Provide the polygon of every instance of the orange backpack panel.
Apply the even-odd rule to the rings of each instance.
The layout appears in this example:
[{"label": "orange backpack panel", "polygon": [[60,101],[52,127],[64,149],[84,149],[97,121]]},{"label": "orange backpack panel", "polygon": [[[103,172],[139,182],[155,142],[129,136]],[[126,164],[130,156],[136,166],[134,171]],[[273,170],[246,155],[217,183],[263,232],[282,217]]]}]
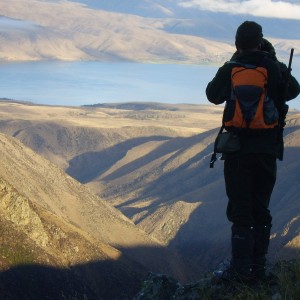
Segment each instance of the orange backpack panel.
[{"label": "orange backpack panel", "polygon": [[[273,100],[267,96],[267,89],[268,73],[266,68],[246,65],[242,65],[232,68],[231,75],[232,87],[231,98],[226,105],[232,107],[224,110],[227,111],[227,115],[224,114],[224,124],[227,129],[231,127],[238,128],[263,129],[275,128],[278,124],[278,113]],[[232,112],[228,115],[228,111]]]}]

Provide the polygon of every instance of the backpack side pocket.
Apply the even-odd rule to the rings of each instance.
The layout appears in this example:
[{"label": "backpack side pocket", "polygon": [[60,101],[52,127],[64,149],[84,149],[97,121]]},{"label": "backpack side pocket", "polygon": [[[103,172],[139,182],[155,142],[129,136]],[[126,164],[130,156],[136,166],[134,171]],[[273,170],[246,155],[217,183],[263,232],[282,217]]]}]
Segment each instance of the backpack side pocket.
[{"label": "backpack side pocket", "polygon": [[232,132],[223,132],[217,136],[216,143],[216,153],[232,154],[240,150],[241,147],[240,142],[239,136],[236,133]]}]

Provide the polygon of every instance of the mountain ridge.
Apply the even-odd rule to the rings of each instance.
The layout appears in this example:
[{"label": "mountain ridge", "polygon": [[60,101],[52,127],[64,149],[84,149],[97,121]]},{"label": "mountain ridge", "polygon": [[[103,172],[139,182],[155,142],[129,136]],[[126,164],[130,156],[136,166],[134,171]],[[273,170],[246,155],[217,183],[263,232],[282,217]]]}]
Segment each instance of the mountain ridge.
[{"label": "mountain ridge", "polygon": [[[91,191],[67,175],[60,169],[41,157],[12,137],[0,134],[0,152],[2,158],[0,164],[0,216],[2,227],[12,229],[2,231],[0,255],[2,254],[0,261],[1,271],[0,277],[9,279],[8,273],[17,276],[19,266],[33,264],[34,270],[40,270],[46,277],[52,267],[69,269],[73,265],[75,273],[63,273],[67,280],[79,271],[88,282],[86,286],[93,286],[99,295],[119,293],[133,292],[132,289],[137,287],[141,279],[149,270],[165,272],[170,272],[183,279],[187,276],[186,270],[176,257],[176,254],[164,249],[160,243],[151,238],[120,212],[91,193]],[[95,280],[104,280],[114,287],[112,291],[103,289],[105,283],[101,281],[97,289]],[[83,272],[96,276],[93,280],[86,278]],[[13,246],[16,242],[22,245],[20,251]],[[110,270],[104,277],[103,270]],[[37,266],[50,266],[45,269]],[[125,287],[126,282],[132,286]],[[13,235],[16,241],[10,239]],[[118,276],[115,281],[112,276]]]},{"label": "mountain ridge", "polygon": [[[195,278],[224,259],[230,252],[229,236],[230,225],[224,216],[227,202],[222,171],[222,161],[218,161],[212,171],[209,167],[209,161],[222,113],[223,107],[192,105],[160,105],[141,111],[139,106],[133,105],[138,110],[129,110],[130,105],[118,109],[110,107],[64,108],[2,103],[0,131],[13,136],[58,165],[72,176],[83,183],[91,190],[123,213],[135,224],[176,255],[179,260],[188,267],[191,276]],[[299,166],[297,153],[299,146],[299,111],[289,113],[285,130],[286,149],[284,162],[278,162],[278,179],[271,202],[271,208],[274,218],[270,257],[274,261],[281,257],[295,257],[299,244],[299,219],[297,215]],[[33,143],[41,138],[40,143]],[[144,256],[142,250],[138,255]],[[289,186],[288,193],[285,186]]]},{"label": "mountain ridge", "polygon": [[[122,294],[134,293],[139,284],[139,278],[145,276],[146,272],[141,265],[135,264],[129,259],[122,256],[121,252],[97,240],[77,227],[65,221],[51,213],[44,208],[21,195],[8,183],[0,178],[0,218],[1,230],[0,289],[2,297],[6,299],[40,299],[47,296],[57,299],[62,299],[63,294],[74,295],[96,299],[104,297],[117,297]],[[104,289],[108,284],[115,287],[112,291]],[[110,272],[105,273],[104,261],[109,267]],[[118,278],[113,278],[112,273],[118,273]],[[31,275],[27,276],[27,270]],[[105,283],[101,282],[104,278]],[[91,278],[86,274],[90,274]]]},{"label": "mountain ridge", "polygon": [[[0,5],[2,16],[0,20],[3,29],[0,33],[0,40],[2,45],[0,49],[0,60],[5,61],[67,60],[131,61],[164,63],[168,62],[201,64],[212,63],[218,63],[228,60],[235,50],[233,36],[228,38],[228,32],[234,32],[237,25],[245,16],[241,17],[231,24],[232,30],[227,30],[227,38],[217,37],[217,33],[228,27],[218,24],[214,24],[214,20],[218,19],[224,23],[229,16],[216,15],[206,12],[192,11],[180,8],[169,1],[161,5],[156,0],[141,4],[136,2],[129,5],[133,11],[137,8],[137,12],[134,16],[125,4],[124,9],[112,9],[113,5],[120,6],[120,4],[107,5],[98,3],[95,9],[87,5],[92,1],[56,1],[16,0],[12,3],[8,0],[1,0]],[[300,50],[299,36],[270,36],[279,56],[287,57],[287,49],[293,46],[297,54]],[[162,18],[153,13],[151,7],[155,10],[159,6],[160,11],[168,11],[167,16]],[[286,26],[276,26],[276,22],[267,28],[271,33],[274,28],[285,28]],[[144,9],[151,11],[147,14],[141,13]]]}]

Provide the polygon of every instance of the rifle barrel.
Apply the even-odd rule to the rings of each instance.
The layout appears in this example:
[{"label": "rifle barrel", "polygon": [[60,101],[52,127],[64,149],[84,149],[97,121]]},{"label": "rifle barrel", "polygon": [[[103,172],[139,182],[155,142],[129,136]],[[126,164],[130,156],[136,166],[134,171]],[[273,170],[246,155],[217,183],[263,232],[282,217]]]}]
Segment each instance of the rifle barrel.
[{"label": "rifle barrel", "polygon": [[292,61],[294,52],[294,48],[291,48],[289,61],[288,68],[290,71],[291,69]]}]

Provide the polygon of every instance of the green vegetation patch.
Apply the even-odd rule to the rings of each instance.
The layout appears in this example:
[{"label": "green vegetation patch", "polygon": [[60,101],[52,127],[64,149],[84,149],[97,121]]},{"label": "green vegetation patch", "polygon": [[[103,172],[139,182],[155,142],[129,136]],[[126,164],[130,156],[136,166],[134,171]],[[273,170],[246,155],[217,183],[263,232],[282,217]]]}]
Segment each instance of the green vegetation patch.
[{"label": "green vegetation patch", "polygon": [[299,299],[300,297],[300,261],[298,260],[293,260],[289,261],[282,261],[276,265],[278,277],[278,280],[280,288],[281,295],[283,299]]},{"label": "green vegetation patch", "polygon": [[23,233],[16,230],[11,222],[4,222],[0,220],[0,260],[10,267],[19,265],[30,264],[36,262],[37,258],[34,251],[35,246],[33,242],[28,241],[28,237]]}]

